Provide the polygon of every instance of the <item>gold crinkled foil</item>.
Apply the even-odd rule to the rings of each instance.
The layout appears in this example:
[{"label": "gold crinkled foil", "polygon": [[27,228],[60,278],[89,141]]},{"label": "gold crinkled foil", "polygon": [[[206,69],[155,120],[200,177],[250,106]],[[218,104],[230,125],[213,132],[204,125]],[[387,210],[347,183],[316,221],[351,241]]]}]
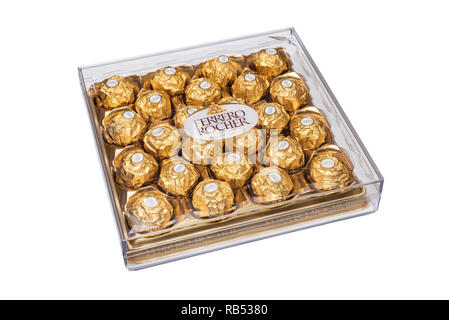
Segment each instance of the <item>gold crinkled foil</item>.
[{"label": "gold crinkled foil", "polygon": [[265,146],[266,138],[264,131],[255,127],[254,127],[245,133],[225,140],[225,150],[228,152],[240,153],[247,156],[252,155],[258,152]]},{"label": "gold crinkled foil", "polygon": [[226,87],[229,83],[233,83],[237,77],[243,70],[242,65],[226,56],[223,55],[218,57],[210,59],[205,62],[202,67],[202,73],[204,77],[213,81],[222,87]]},{"label": "gold crinkled foil", "polygon": [[243,186],[250,177],[253,171],[252,166],[244,154],[232,153],[223,153],[223,154],[216,156],[213,160],[210,167],[216,178],[223,180],[229,183],[233,189],[239,188]]},{"label": "gold crinkled foil", "polygon": [[319,147],[325,142],[329,132],[329,128],[323,116],[319,113],[303,109],[296,113],[292,118],[290,124],[290,135],[300,143],[304,151],[314,150]]},{"label": "gold crinkled foil", "polygon": [[188,160],[193,164],[204,165],[210,164],[214,157],[222,153],[223,147],[223,142],[220,140],[212,140],[210,141],[193,139],[192,137],[189,137],[183,141],[182,148],[182,156]]},{"label": "gold crinkled foil", "polygon": [[128,223],[131,228],[130,234],[138,232],[154,232],[162,229],[168,226],[170,220],[173,214],[173,207],[168,200],[166,195],[161,192],[154,189],[150,189],[148,190],[143,190],[136,193],[127,201],[125,209],[128,215],[127,216]]},{"label": "gold crinkled foil", "polygon": [[309,174],[312,181],[312,185],[317,189],[323,191],[327,191],[345,187],[352,182],[352,169],[345,155],[341,151],[328,148],[323,148],[315,151],[308,165]]},{"label": "gold crinkled foil", "polygon": [[291,73],[284,74],[273,79],[270,88],[270,95],[273,101],[280,103],[284,107],[286,111],[291,113],[294,112],[307,103],[308,97],[308,90],[303,80],[298,74],[294,72],[289,72]]},{"label": "gold crinkled foil", "polygon": [[285,110],[280,104],[273,102],[267,102],[263,101],[258,103],[253,106],[258,114],[258,121],[257,126],[260,128],[266,129],[268,132],[273,129],[277,130],[279,135],[287,126],[289,122],[290,118],[289,114]]},{"label": "gold crinkled foil", "polygon": [[121,185],[131,189],[137,189],[153,181],[158,171],[158,163],[151,155],[136,147],[130,147],[125,149],[117,155],[113,161],[113,166],[116,173],[116,180]]},{"label": "gold crinkled foil", "polygon": [[277,136],[272,136],[269,141],[267,145],[266,150],[264,157],[264,161],[266,165],[273,165],[289,171],[298,169],[304,165],[304,154],[299,143],[291,137],[287,137],[281,135]]},{"label": "gold crinkled foil", "polygon": [[200,106],[205,106],[213,102],[217,102],[221,97],[221,90],[220,86],[213,81],[205,78],[199,78],[191,81],[191,83],[186,87],[185,94],[187,104],[191,105]]},{"label": "gold crinkled foil", "polygon": [[242,99],[248,104],[252,104],[260,100],[265,94],[269,86],[268,80],[264,77],[260,75],[249,69],[245,69],[239,77],[237,78],[232,86],[232,93],[233,97]]},{"label": "gold crinkled foil", "polygon": [[174,116],[174,122],[176,127],[181,129],[184,128],[184,124],[187,118],[200,109],[198,106],[184,106],[179,108],[176,112]]},{"label": "gold crinkled foil", "polygon": [[262,75],[266,76],[270,78],[278,75],[287,70],[288,68],[287,62],[277,49],[269,48],[270,49],[265,49],[253,54],[248,58],[252,60],[252,65],[257,72]]},{"label": "gold crinkled foil", "polygon": [[184,93],[185,87],[190,78],[187,72],[186,72],[181,68],[166,67],[156,71],[152,77],[150,81],[151,85],[154,90],[165,91],[171,96],[179,95]]},{"label": "gold crinkled foil", "polygon": [[245,103],[244,99],[239,98],[235,98],[229,95],[226,95],[226,96],[219,100],[218,104],[245,104]]},{"label": "gold crinkled foil", "polygon": [[281,201],[286,200],[288,196],[293,188],[293,184],[291,179],[285,170],[277,167],[266,167],[268,168],[263,168],[252,178],[251,183],[251,188],[255,196],[255,201],[259,203],[263,203],[267,204]]},{"label": "gold crinkled foil", "polygon": [[170,118],[172,113],[170,96],[166,93],[162,91],[146,90],[142,90],[139,94],[137,99],[135,103],[135,109],[139,115],[140,115],[148,122],[158,122],[165,119]]},{"label": "gold crinkled foil", "polygon": [[119,147],[124,147],[139,141],[146,129],[146,123],[144,119],[136,113],[127,108],[115,109],[103,119],[104,139],[109,143]]},{"label": "gold crinkled foil", "polygon": [[103,108],[108,109],[113,109],[125,106],[133,103],[137,94],[140,89],[138,84],[134,81],[128,78],[122,77],[117,75],[106,79],[99,84],[96,96],[96,105]]},{"label": "gold crinkled foil", "polygon": [[173,195],[178,196],[185,196],[189,195],[191,191],[196,184],[200,176],[200,175],[193,165],[189,164],[188,162],[183,159],[179,157],[175,157],[168,159],[164,160],[161,164],[161,168],[157,184],[166,192]]},{"label": "gold crinkled foil", "polygon": [[213,179],[206,179],[197,185],[194,190],[192,200],[193,206],[199,211],[195,211],[195,216],[205,218],[219,216],[225,214],[234,204],[234,194],[230,185],[224,181]]},{"label": "gold crinkled foil", "polygon": [[143,137],[143,145],[145,150],[154,156],[157,160],[161,160],[177,155],[180,149],[181,143],[182,138],[177,128],[171,125],[167,122],[161,122],[150,127]]}]

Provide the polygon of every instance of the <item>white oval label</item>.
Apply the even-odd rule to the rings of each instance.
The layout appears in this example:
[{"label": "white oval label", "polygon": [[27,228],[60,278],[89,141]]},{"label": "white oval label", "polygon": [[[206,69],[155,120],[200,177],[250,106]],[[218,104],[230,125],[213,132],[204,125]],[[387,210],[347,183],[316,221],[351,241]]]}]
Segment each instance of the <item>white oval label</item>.
[{"label": "white oval label", "polygon": [[258,114],[254,109],[246,105],[240,104],[225,104],[223,105],[215,106],[211,109],[210,107],[200,110],[196,112],[186,119],[184,125],[184,129],[189,136],[195,139],[202,140],[220,140],[236,136],[245,133],[254,127],[258,121]]}]

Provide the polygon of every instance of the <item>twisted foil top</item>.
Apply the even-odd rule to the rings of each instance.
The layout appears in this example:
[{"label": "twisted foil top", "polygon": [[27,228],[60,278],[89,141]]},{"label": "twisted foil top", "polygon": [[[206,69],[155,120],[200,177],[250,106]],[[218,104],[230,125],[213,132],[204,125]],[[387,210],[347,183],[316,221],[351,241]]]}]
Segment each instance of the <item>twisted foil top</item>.
[{"label": "twisted foil top", "polygon": [[222,56],[214,58],[208,60],[203,64],[202,71],[203,76],[213,81],[219,85],[219,86],[224,87],[229,83],[234,82],[237,77],[242,71],[242,66],[237,62],[225,56]]},{"label": "twisted foil top", "polygon": [[277,136],[272,136],[269,141],[267,145],[265,154],[264,159],[265,164],[269,164],[271,165],[278,166],[286,170],[293,170],[298,169],[304,165],[304,154],[299,143],[291,137],[286,137],[282,135]]},{"label": "twisted foil top", "polygon": [[346,187],[352,180],[351,168],[348,161],[343,153],[335,150],[329,150],[322,152],[316,152],[313,154],[309,164],[309,173],[315,188],[319,190],[326,191]]},{"label": "twisted foil top", "polygon": [[143,141],[144,149],[155,157],[156,159],[161,160],[177,155],[181,145],[181,140],[182,138],[178,130],[167,122],[163,122],[154,125],[150,127],[148,131],[144,134]]},{"label": "twisted foil top", "polygon": [[293,184],[291,179],[287,172],[281,168],[275,167],[266,167],[268,168],[263,168],[252,178],[251,183],[251,187],[253,192],[256,197],[255,200],[260,203],[272,203],[281,201],[285,200],[293,188]]},{"label": "twisted foil top", "polygon": [[325,141],[329,131],[328,125],[327,124],[322,116],[316,113],[310,112],[301,112],[293,115],[290,125],[290,132],[291,136],[299,142],[304,150],[313,150],[317,148],[322,145]]},{"label": "twisted foil top", "polygon": [[176,127],[179,128],[184,128],[184,124],[187,118],[191,116],[196,111],[200,110],[200,107],[196,106],[181,106],[176,112],[174,118],[174,122]]},{"label": "twisted foil top", "polygon": [[178,196],[187,196],[191,191],[196,184],[200,176],[200,175],[193,165],[190,164],[183,159],[179,157],[167,159],[161,163],[161,168],[157,184],[166,192],[173,195]]},{"label": "twisted foil top", "polygon": [[222,153],[223,147],[223,142],[220,140],[213,140],[209,141],[193,139],[194,138],[190,137],[185,139],[182,145],[182,156],[188,160],[192,163],[201,165],[205,165],[210,164],[213,158],[217,155]]},{"label": "twisted foil top", "polygon": [[157,122],[166,119],[170,117],[172,112],[170,96],[166,93],[162,91],[146,90],[142,90],[139,94],[135,103],[135,109],[139,115],[140,115],[148,122]]},{"label": "twisted foil top", "polygon": [[190,77],[186,72],[179,68],[166,67],[156,71],[151,80],[151,85],[154,90],[163,91],[167,92],[171,96],[179,95],[183,93],[185,87],[187,82]]},{"label": "twisted foil top", "polygon": [[264,49],[254,54],[253,65],[257,72],[268,77],[272,77],[276,76],[280,74],[288,69],[287,63],[277,50],[273,49]]},{"label": "twisted foil top", "polygon": [[245,69],[241,75],[237,78],[232,86],[232,93],[233,97],[242,99],[248,104],[252,104],[260,100],[261,98],[266,92],[269,86],[268,80],[262,76],[256,73],[249,69]]},{"label": "twisted foil top", "polygon": [[158,163],[151,155],[136,147],[130,147],[125,149],[117,155],[113,161],[113,165],[116,173],[118,182],[131,189],[136,189],[141,187],[146,184],[150,183],[156,176],[158,169]]},{"label": "twisted foil top", "polygon": [[240,153],[246,155],[246,156],[254,154],[260,151],[265,145],[265,135],[263,131],[254,127],[247,132],[242,134],[225,140],[225,150],[229,152]]},{"label": "twisted foil top", "polygon": [[302,80],[298,77],[282,75],[273,79],[270,89],[270,95],[273,100],[283,105],[287,112],[294,112],[302,106],[306,104],[308,96],[308,90],[306,86]]},{"label": "twisted foil top", "polygon": [[244,154],[232,153],[223,153],[223,154],[216,156],[213,160],[210,167],[214,174],[216,178],[223,180],[229,183],[233,189],[239,188],[243,186],[250,177],[253,170],[252,166],[247,159]]},{"label": "twisted foil top", "polygon": [[127,108],[121,108],[113,111],[103,119],[104,136],[106,141],[111,144],[115,145],[119,147],[124,147],[137,142],[143,135],[146,129],[146,123],[144,119],[136,113]]},{"label": "twisted foil top", "polygon": [[99,86],[96,98],[96,102],[97,106],[102,107],[106,109],[112,109],[125,106],[133,103],[135,99],[135,95],[139,90],[139,86],[133,81],[120,76],[115,75],[102,81]]},{"label": "twisted foil top", "polygon": [[209,79],[203,78],[199,78],[191,81],[191,82],[187,87],[185,91],[185,95],[187,103],[191,105],[204,106],[209,104],[213,102],[217,102],[221,97],[221,90],[220,86],[213,81]]},{"label": "twisted foil top", "polygon": [[198,211],[194,215],[201,217],[211,217],[223,215],[229,209],[234,205],[234,194],[230,185],[224,181],[213,179],[205,179],[196,186],[193,193],[192,201],[193,205]]},{"label": "twisted foil top", "polygon": [[269,130],[272,129],[277,129],[279,133],[283,131],[287,126],[290,119],[289,115],[280,104],[273,102],[265,102],[265,101],[254,105],[254,109],[257,111],[259,120],[258,121],[257,126],[261,128]]},{"label": "twisted foil top", "polygon": [[133,195],[128,201],[125,208],[129,224],[132,229],[130,233],[143,232],[152,232],[160,230],[166,227],[172,216],[173,212],[173,208],[165,195],[157,190],[143,190],[145,191],[140,191]]}]

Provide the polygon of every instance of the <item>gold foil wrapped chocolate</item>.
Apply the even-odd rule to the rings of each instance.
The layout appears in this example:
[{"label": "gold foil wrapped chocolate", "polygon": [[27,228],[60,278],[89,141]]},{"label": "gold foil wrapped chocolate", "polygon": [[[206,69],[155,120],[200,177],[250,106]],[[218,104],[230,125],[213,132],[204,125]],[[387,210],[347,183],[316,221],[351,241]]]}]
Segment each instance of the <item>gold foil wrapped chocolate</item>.
[{"label": "gold foil wrapped chocolate", "polygon": [[200,106],[206,106],[213,102],[217,102],[221,97],[221,90],[220,86],[211,80],[204,78],[199,78],[191,81],[191,82],[187,87],[185,91],[185,95],[187,104],[191,105]]},{"label": "gold foil wrapped chocolate", "polygon": [[144,119],[136,113],[127,108],[122,108],[111,111],[103,120],[103,130],[105,141],[118,147],[124,147],[136,143],[143,135],[146,129],[146,123]]},{"label": "gold foil wrapped chocolate", "polygon": [[226,96],[219,100],[218,104],[245,104],[245,103],[244,99],[239,98],[235,98],[229,95],[226,95]]},{"label": "gold foil wrapped chocolate", "polygon": [[132,79],[119,76],[113,76],[106,79],[100,83],[97,87],[96,98],[95,98],[97,106],[102,107],[106,109],[113,109],[125,106],[133,103],[137,94],[140,89],[138,84]]},{"label": "gold foil wrapped chocolate", "polygon": [[[184,93],[184,90],[187,84],[190,79],[190,75],[180,67],[174,68],[169,66],[164,68],[157,70],[150,78],[151,87],[155,90],[167,92],[170,96],[174,96],[179,95]],[[148,89],[149,87],[148,81],[144,82],[144,87]]]},{"label": "gold foil wrapped chocolate", "polygon": [[173,208],[165,194],[152,188],[151,189],[139,191],[132,196],[130,198],[126,204],[125,211],[126,209],[128,223],[132,229],[130,233],[143,232],[154,232],[163,229],[168,225],[173,213]]},{"label": "gold foil wrapped chocolate", "polygon": [[227,152],[231,152],[243,154],[247,156],[252,155],[258,152],[265,146],[266,138],[264,131],[254,127],[247,132],[240,135],[229,138],[225,140],[225,149]]},{"label": "gold foil wrapped chocolate", "polygon": [[207,60],[203,65],[201,69],[202,73],[204,77],[213,81],[222,87],[226,87],[230,83],[232,84],[243,69],[241,64],[234,59],[224,55]]},{"label": "gold foil wrapped chocolate", "polygon": [[175,157],[164,160],[161,164],[161,168],[157,184],[166,192],[175,196],[187,196],[191,191],[196,184],[200,176],[199,172],[195,168],[195,167],[187,162],[183,159],[179,157]]},{"label": "gold foil wrapped chocolate", "polygon": [[252,66],[258,73],[267,77],[271,78],[280,74],[288,69],[288,63],[287,65],[286,55],[278,49],[270,48],[259,51],[256,53],[250,55],[249,59]]},{"label": "gold foil wrapped chocolate", "polygon": [[224,181],[213,179],[206,179],[197,185],[194,190],[192,200],[193,205],[197,211],[195,211],[195,215],[202,218],[218,216],[225,214],[234,204],[234,194],[230,185]]},{"label": "gold foil wrapped chocolate", "polygon": [[264,161],[266,165],[271,165],[278,166],[283,169],[290,171],[300,169],[304,164],[304,154],[299,143],[291,137],[286,137],[282,135],[277,136],[272,136],[269,141],[267,145],[264,157]]},{"label": "gold foil wrapped chocolate", "polygon": [[286,74],[281,75],[273,79],[270,88],[270,95],[273,101],[280,103],[284,107],[286,111],[291,113],[294,112],[307,103],[308,97],[308,90],[302,78],[295,72],[291,72]]},{"label": "gold foil wrapped chocolate", "polygon": [[291,179],[286,171],[280,168],[272,166],[274,167],[263,168],[255,175],[254,175],[251,181],[251,189],[255,196],[255,201],[259,203],[273,203],[281,201],[286,200],[293,188],[293,184]]},{"label": "gold foil wrapped chocolate", "polygon": [[210,164],[214,157],[222,153],[223,147],[223,142],[220,140],[212,140],[208,141],[204,140],[200,140],[189,137],[183,141],[182,148],[182,156],[194,164],[202,165],[206,165]]},{"label": "gold foil wrapped chocolate", "polygon": [[315,151],[312,156],[308,164],[308,168],[309,174],[313,187],[321,191],[327,191],[345,187],[353,181],[352,168],[349,161],[341,150],[335,146],[326,146]]},{"label": "gold foil wrapped chocolate", "polygon": [[252,166],[244,154],[232,153],[223,153],[223,154],[216,156],[211,163],[210,167],[216,178],[223,180],[229,183],[233,189],[239,188],[243,186],[250,177],[252,173]]},{"label": "gold foil wrapped chocolate", "polygon": [[120,152],[113,160],[113,164],[116,175],[116,181],[123,186],[132,189],[137,189],[153,181],[158,171],[158,163],[151,155],[136,147],[128,147]]},{"label": "gold foil wrapped chocolate", "polygon": [[257,103],[252,107],[257,111],[258,115],[258,121],[257,126],[260,128],[266,129],[268,134],[272,129],[277,130],[279,134],[286,129],[290,119],[289,115],[280,104],[273,102],[267,102],[263,101],[259,103]]},{"label": "gold foil wrapped chocolate", "polygon": [[162,91],[146,90],[142,90],[139,94],[137,99],[135,103],[135,108],[136,112],[144,118],[148,122],[158,122],[165,119],[170,118],[172,113],[170,96],[166,93]]},{"label": "gold foil wrapped chocolate", "polygon": [[239,77],[237,78],[232,86],[232,93],[233,97],[242,99],[248,104],[252,104],[260,100],[265,94],[269,86],[268,80],[262,76],[249,69],[245,69]]},{"label": "gold foil wrapped chocolate", "polygon": [[290,135],[300,143],[304,151],[309,151],[315,149],[324,144],[329,133],[329,128],[325,119],[317,109],[313,107],[308,107],[298,111],[292,118],[290,124]]},{"label": "gold foil wrapped chocolate", "polygon": [[176,127],[181,129],[184,128],[184,123],[188,117],[189,117],[194,113],[199,110],[200,110],[200,108],[195,106],[184,106],[179,108],[176,112],[174,116],[174,122]]},{"label": "gold foil wrapped chocolate", "polygon": [[177,128],[171,125],[167,122],[161,122],[150,127],[147,133],[144,135],[143,140],[144,149],[155,157],[156,159],[161,160],[177,155],[181,146],[181,142],[182,138]]}]

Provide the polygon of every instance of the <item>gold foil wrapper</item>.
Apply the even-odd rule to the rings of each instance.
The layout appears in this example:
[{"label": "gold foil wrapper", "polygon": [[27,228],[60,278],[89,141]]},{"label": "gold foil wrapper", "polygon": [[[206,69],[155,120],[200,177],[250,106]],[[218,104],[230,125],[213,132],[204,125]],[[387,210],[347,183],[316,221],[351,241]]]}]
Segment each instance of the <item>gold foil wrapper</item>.
[{"label": "gold foil wrapper", "polygon": [[307,103],[308,99],[308,89],[305,84],[302,78],[298,74],[294,72],[289,72],[291,73],[284,74],[273,79],[270,88],[270,95],[273,101],[280,103],[284,107],[286,111],[291,113],[294,112]]},{"label": "gold foil wrapper", "polygon": [[158,122],[165,119],[170,118],[172,113],[170,96],[166,93],[162,91],[146,90],[142,90],[139,94],[137,99],[135,103],[135,108],[136,112],[144,118],[148,122]]},{"label": "gold foil wrapper", "polygon": [[278,202],[286,200],[293,188],[293,184],[291,179],[287,172],[281,168],[275,167],[269,167],[261,169],[256,175],[254,175],[251,181],[251,189],[255,196],[254,200],[258,203],[264,203],[266,204]]},{"label": "gold foil wrapper", "polygon": [[179,95],[184,93],[184,90],[187,84],[190,80],[190,76],[183,68],[179,67],[175,68],[169,66],[158,70],[154,74],[146,77],[152,80],[144,82],[144,87],[148,89],[150,82],[153,90],[163,91],[167,92],[170,96],[174,96]]},{"label": "gold foil wrapper", "polygon": [[141,232],[154,232],[162,229],[168,226],[168,225],[173,213],[173,208],[166,195],[161,192],[154,189],[149,189],[140,191],[131,196],[126,204],[125,211],[126,209],[128,223],[131,228],[130,234]]},{"label": "gold foil wrapper", "polygon": [[280,136],[272,136],[269,141],[266,148],[264,159],[265,165],[271,165],[278,166],[283,169],[290,171],[299,169],[304,165],[305,157],[300,145],[297,141],[290,137]]},{"label": "gold foil wrapper", "polygon": [[289,122],[290,118],[289,114],[285,110],[280,104],[273,102],[269,102],[261,101],[263,102],[257,103],[252,107],[257,111],[258,115],[258,121],[257,126],[260,128],[266,129],[268,133],[272,129],[278,130],[278,134],[285,130]]},{"label": "gold foil wrapper", "polygon": [[210,167],[216,178],[223,180],[229,183],[233,189],[240,188],[245,184],[250,177],[252,173],[252,166],[244,154],[232,153],[223,153],[223,154],[216,156],[211,163]]},{"label": "gold foil wrapper", "polygon": [[353,181],[352,170],[350,163],[343,152],[338,147],[328,146],[316,150],[313,154],[308,164],[308,168],[309,174],[313,187],[321,191],[328,191],[344,187],[348,185]]},{"label": "gold foil wrapper", "polygon": [[285,54],[278,49],[271,48],[265,49],[253,54],[248,58],[251,62],[252,67],[260,74],[270,78],[274,77],[280,74],[288,69],[288,66]]},{"label": "gold foil wrapper", "polygon": [[144,135],[143,140],[143,145],[145,150],[154,156],[157,160],[161,160],[172,157],[177,155],[179,151],[181,146],[181,142],[182,138],[177,128],[171,125],[167,122],[161,122],[150,127],[146,134]]},{"label": "gold foil wrapper", "polygon": [[133,189],[137,189],[152,182],[153,182],[158,170],[158,163],[151,155],[136,147],[128,147],[120,152],[113,160],[113,165],[116,176],[116,181],[121,185],[127,188]]},{"label": "gold foil wrapper", "polygon": [[210,164],[215,156],[221,154],[223,149],[223,141],[219,140],[211,140],[211,141],[192,139],[194,138],[190,137],[185,139],[182,145],[182,156],[194,164],[202,165],[206,165]]},{"label": "gold foil wrapper", "polygon": [[189,195],[191,191],[197,183],[200,176],[199,172],[195,168],[195,167],[183,159],[179,157],[176,157],[164,160],[161,164],[161,168],[158,181],[157,183],[165,192],[175,196],[185,196]]},{"label": "gold foil wrapper", "polygon": [[254,127],[245,133],[225,140],[225,150],[228,152],[243,154],[247,156],[253,155],[257,153],[265,146],[265,141],[266,137],[264,131]]},{"label": "gold foil wrapper", "polygon": [[110,144],[112,144],[118,147],[124,147],[136,143],[143,135],[147,127],[144,119],[133,111],[127,108],[122,108],[111,111],[103,120],[103,131],[105,140]]},{"label": "gold foil wrapper", "polygon": [[187,87],[185,91],[185,95],[187,104],[191,105],[200,106],[206,106],[213,102],[217,102],[221,97],[222,92],[220,86],[211,80],[204,78],[199,78],[191,81],[191,82]]},{"label": "gold foil wrapper", "polygon": [[234,194],[230,185],[224,181],[213,179],[206,179],[197,185],[194,190],[192,200],[193,206],[199,211],[195,211],[194,214],[199,217],[204,218],[219,216],[225,214],[234,204]]},{"label": "gold foil wrapper", "polygon": [[265,94],[269,86],[268,80],[262,76],[249,69],[245,69],[239,77],[237,78],[232,86],[232,93],[233,97],[242,99],[248,104],[252,104],[260,100]]},{"label": "gold foil wrapper", "polygon": [[201,69],[202,73],[204,77],[213,81],[221,87],[225,87],[229,84],[234,82],[237,77],[242,71],[243,69],[241,64],[235,60],[227,56],[222,55],[218,57],[207,60],[203,65]]},{"label": "gold foil wrapper", "polygon": [[179,108],[176,112],[174,116],[174,122],[176,127],[181,129],[184,128],[184,124],[187,118],[200,109],[198,106],[184,106]]},{"label": "gold foil wrapper", "polygon": [[298,111],[292,118],[290,124],[290,135],[300,143],[304,151],[314,150],[324,144],[329,133],[329,128],[326,121],[316,108],[308,107]]},{"label": "gold foil wrapper", "polygon": [[235,98],[229,95],[226,95],[226,96],[219,100],[218,104],[220,105],[223,104],[245,104],[245,103],[244,99],[239,98]]},{"label": "gold foil wrapper", "polygon": [[106,109],[113,109],[125,106],[133,103],[137,94],[140,89],[138,83],[129,77],[125,78],[117,75],[106,79],[100,83],[97,87],[95,100],[98,107],[102,107]]}]

